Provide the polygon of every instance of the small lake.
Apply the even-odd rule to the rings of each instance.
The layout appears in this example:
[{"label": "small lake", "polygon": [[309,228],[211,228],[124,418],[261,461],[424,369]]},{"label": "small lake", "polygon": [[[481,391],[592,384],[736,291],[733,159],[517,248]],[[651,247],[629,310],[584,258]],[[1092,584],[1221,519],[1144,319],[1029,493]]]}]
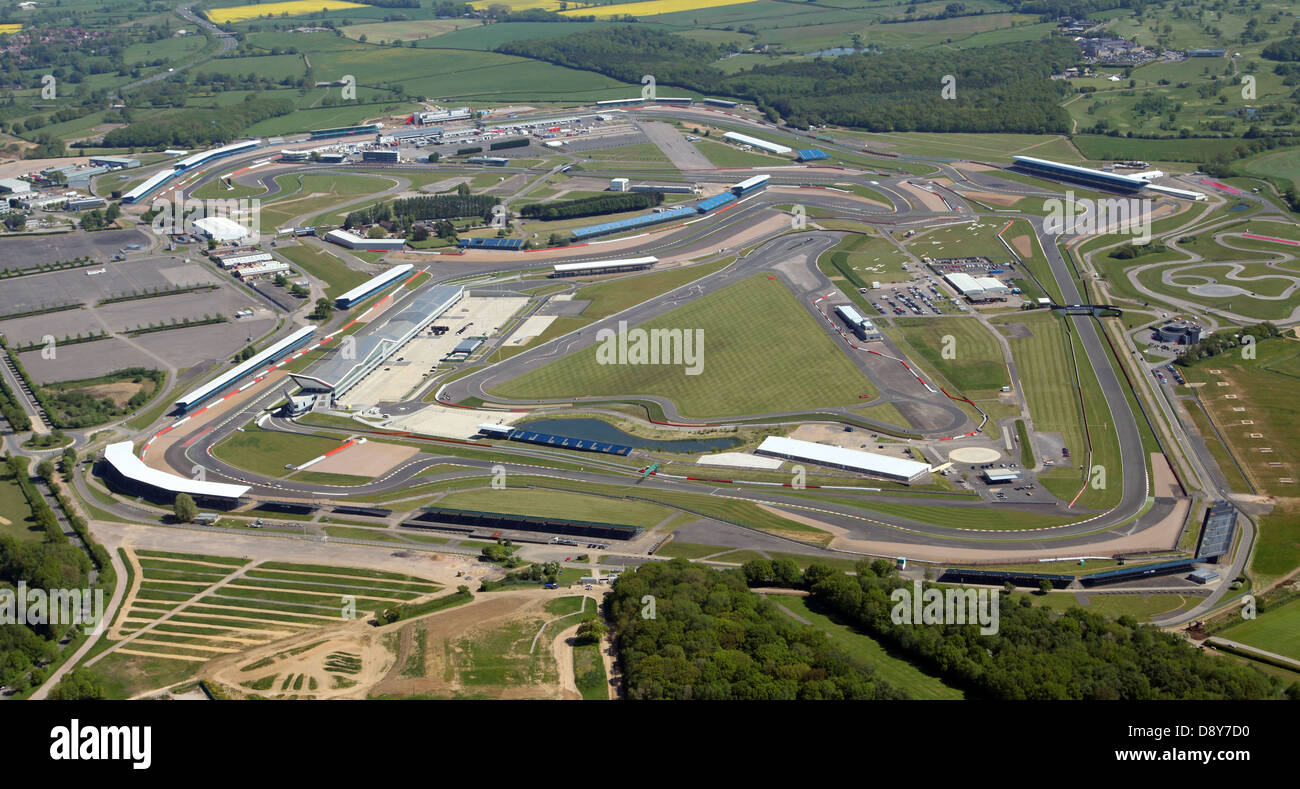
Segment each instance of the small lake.
[{"label": "small lake", "polygon": [[569,437],[625,445],[640,449],[685,453],[713,452],[725,450],[740,444],[740,439],[726,437],[671,440],[649,439],[629,434],[611,424],[597,419],[583,418],[539,419],[518,426],[525,429]]}]

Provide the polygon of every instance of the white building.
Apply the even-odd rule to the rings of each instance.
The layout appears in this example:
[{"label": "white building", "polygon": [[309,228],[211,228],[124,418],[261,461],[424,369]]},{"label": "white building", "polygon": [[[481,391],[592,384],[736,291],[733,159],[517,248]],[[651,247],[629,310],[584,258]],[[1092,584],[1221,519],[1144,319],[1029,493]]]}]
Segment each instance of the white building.
[{"label": "white building", "polygon": [[238,241],[251,235],[250,231],[242,225],[229,218],[220,216],[199,218],[193,222],[193,226],[198,233],[219,243]]},{"label": "white building", "polygon": [[363,237],[341,229],[328,231],[324,239],[349,249],[371,250],[378,251],[399,251],[405,248],[405,239],[393,239],[389,238],[373,239]]},{"label": "white building", "polygon": [[984,298],[996,298],[1008,296],[1011,289],[994,277],[983,276],[974,278],[978,286],[983,290]]},{"label": "white building", "polygon": [[611,178],[610,183],[609,190],[615,192],[629,192],[630,182],[628,178],[618,177],[620,178]]},{"label": "white building", "polygon": [[927,480],[930,470],[929,464],[895,457],[777,436],[768,436],[755,451],[759,454],[815,463],[822,465],[856,472],[884,479],[911,484]]},{"label": "white building", "polygon": [[775,154],[787,154],[791,152],[793,148],[735,132],[727,132],[722,135],[724,139],[742,145],[746,145]]},{"label": "white building", "polygon": [[291,268],[284,262],[272,260],[267,262],[244,266],[235,269],[234,274],[242,280],[247,280],[258,277],[283,273],[287,273]]},{"label": "white building", "polygon": [[979,301],[986,298],[984,289],[974,277],[963,272],[951,272],[944,275],[944,280],[957,291],[959,295],[973,301]]}]

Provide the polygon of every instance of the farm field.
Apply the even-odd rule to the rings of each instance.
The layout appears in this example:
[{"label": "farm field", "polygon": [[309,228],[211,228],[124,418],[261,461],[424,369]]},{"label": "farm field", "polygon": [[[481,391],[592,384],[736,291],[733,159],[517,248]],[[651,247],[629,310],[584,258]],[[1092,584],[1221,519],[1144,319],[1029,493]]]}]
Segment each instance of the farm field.
[{"label": "farm field", "polygon": [[[672,399],[684,415],[702,417],[760,413],[858,403],[861,395],[875,395],[874,389],[780,282],[761,277],[749,278],[673,310],[639,327],[650,330],[690,327],[704,332],[706,364],[698,375],[686,375],[682,366],[635,364],[604,365],[597,362],[597,345],[531,371],[494,389],[501,397],[533,399],[602,395],[629,396],[654,393]],[[797,367],[806,373],[793,378],[785,372]]]},{"label": "farm field", "polygon": [[217,24],[225,24],[266,17],[291,16],[329,10],[365,8],[365,5],[344,0],[285,0],[281,2],[266,3],[207,9],[206,14],[210,20]]}]

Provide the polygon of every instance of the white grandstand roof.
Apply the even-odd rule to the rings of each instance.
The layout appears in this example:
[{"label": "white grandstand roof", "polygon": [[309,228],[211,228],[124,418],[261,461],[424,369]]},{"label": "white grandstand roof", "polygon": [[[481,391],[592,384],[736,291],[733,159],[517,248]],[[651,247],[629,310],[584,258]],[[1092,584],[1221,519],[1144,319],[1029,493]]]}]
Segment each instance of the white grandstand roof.
[{"label": "white grandstand roof", "polygon": [[350,302],[374,291],[396,280],[414,268],[413,264],[400,264],[374,277],[336,298],[336,301],[341,300]]},{"label": "white grandstand roof", "polygon": [[745,144],[765,150],[774,153],[790,153],[793,149],[786,146],[735,132],[727,132],[723,134],[724,139]]},{"label": "white grandstand roof", "polygon": [[190,167],[227,154],[255,148],[263,143],[261,139],[254,139],[239,142],[197,153],[178,161],[173,165],[177,169],[186,169]]},{"label": "white grandstand roof", "polygon": [[654,264],[658,262],[658,258],[653,256],[636,258],[574,263],[558,264],[554,265],[554,272],[560,272],[579,271],[599,269],[628,267],[641,265]]},{"label": "white grandstand roof", "polygon": [[121,475],[131,480],[174,493],[187,493],[193,495],[238,499],[250,490],[251,486],[200,481],[165,472],[148,466],[133,453],[133,442],[125,441],[106,445],[103,458]]},{"label": "white grandstand roof", "polygon": [[188,393],[176,401],[176,405],[186,408],[249,373],[258,366],[292,345],[306,338],[315,332],[315,327],[308,326],[298,330],[204,385]]},{"label": "white grandstand roof", "polygon": [[929,464],[885,455],[776,436],[769,436],[761,443],[756,452],[795,458],[828,465],[854,469],[867,473],[897,478],[911,479],[924,472],[929,471]]}]

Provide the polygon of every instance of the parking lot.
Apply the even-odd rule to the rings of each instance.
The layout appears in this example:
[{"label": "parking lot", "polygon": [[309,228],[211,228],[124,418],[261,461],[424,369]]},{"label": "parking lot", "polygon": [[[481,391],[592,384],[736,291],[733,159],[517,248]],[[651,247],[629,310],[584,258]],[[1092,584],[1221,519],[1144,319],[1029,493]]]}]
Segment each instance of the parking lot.
[{"label": "parking lot", "polygon": [[91,267],[37,274],[4,280],[0,292],[0,315],[25,312],[47,306],[75,303],[92,304],[99,299],[150,290],[201,284],[217,284],[223,282],[219,275],[197,262],[169,256],[165,257],[148,257]]},{"label": "parking lot", "polygon": [[154,238],[150,234],[138,229],[94,232],[79,232],[0,239],[0,267],[21,269],[43,264],[89,257],[95,260],[107,262],[120,250],[132,244],[138,244],[147,249]]}]

